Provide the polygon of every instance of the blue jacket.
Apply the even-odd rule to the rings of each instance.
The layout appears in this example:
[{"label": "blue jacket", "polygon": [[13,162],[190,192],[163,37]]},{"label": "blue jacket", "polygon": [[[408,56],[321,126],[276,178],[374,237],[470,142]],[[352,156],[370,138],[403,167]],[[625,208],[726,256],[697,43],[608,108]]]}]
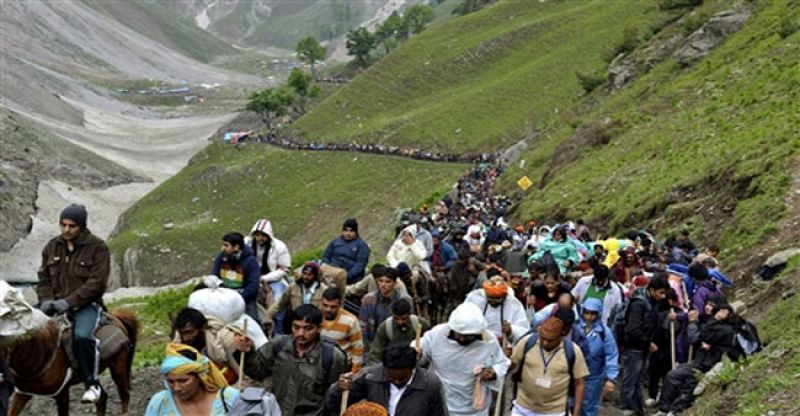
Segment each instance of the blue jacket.
[{"label": "blue jacket", "polygon": [[448,273],[458,259],[458,256],[455,249],[449,242],[441,241],[439,248],[441,251],[441,260],[443,264],[445,271]]},{"label": "blue jacket", "polygon": [[[611,329],[600,321],[602,319],[598,319],[593,323],[591,331],[586,335],[589,353],[585,355],[587,366],[590,372],[589,378],[599,378],[616,382],[619,373],[618,360],[618,348]],[[582,331],[586,324],[582,317],[578,328]]]},{"label": "blue jacket", "polygon": [[329,265],[341,268],[347,271],[347,284],[358,282],[364,275],[365,269],[369,260],[370,250],[366,243],[359,237],[349,241],[344,240],[342,237],[338,237],[329,243],[324,252],[322,262]]},{"label": "blue jacket", "polygon": [[238,290],[246,303],[255,302],[258,292],[260,277],[260,268],[257,260],[252,250],[249,246],[244,246],[239,256],[227,256],[221,253],[217,257],[213,267],[212,274],[220,277],[223,281],[222,287],[225,287]]}]

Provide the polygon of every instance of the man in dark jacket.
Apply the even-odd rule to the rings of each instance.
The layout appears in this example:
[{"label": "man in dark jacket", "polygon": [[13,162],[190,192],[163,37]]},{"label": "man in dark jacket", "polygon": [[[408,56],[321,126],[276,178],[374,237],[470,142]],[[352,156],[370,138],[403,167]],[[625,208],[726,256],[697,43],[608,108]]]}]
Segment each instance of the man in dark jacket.
[{"label": "man in dark jacket", "polygon": [[321,270],[324,275],[333,280],[326,283],[339,288],[341,293],[345,293],[347,284],[356,283],[364,277],[366,267],[369,260],[370,250],[367,244],[359,237],[357,220],[351,218],[346,220],[343,225],[341,236],[330,242],[323,253]]},{"label": "man in dark jacket", "polygon": [[743,356],[743,352],[736,343],[736,322],[741,320],[726,303],[715,306],[709,319],[700,323],[698,311],[694,310],[689,312],[689,341],[695,345],[696,355],[691,363],[682,364],[667,374],[658,405],[659,409],[658,415],[678,414],[691,406],[694,400],[693,392],[698,384],[697,372],[706,374],[716,365],[721,362],[723,356],[727,355],[733,361],[737,361]]},{"label": "man in dark jacket", "polygon": [[260,268],[257,260],[251,248],[244,243],[244,236],[236,231],[223,235],[223,242],[221,250],[214,263],[212,274],[222,278],[222,287],[237,290],[245,301],[247,315],[258,321],[257,300],[260,276]]},{"label": "man in dark jacket", "polygon": [[42,251],[42,262],[38,272],[37,292],[41,310],[48,315],[67,313],[73,324],[73,349],[86,389],[81,401],[88,403],[95,403],[101,397],[101,388],[97,378],[99,354],[99,344],[94,335],[100,320],[102,309],[102,297],[107,287],[110,265],[109,251],[104,241],[91,233],[86,227],[88,213],[83,205],[72,204],[61,212],[59,220],[61,235],[50,240]]},{"label": "man in dark jacket", "polygon": [[620,395],[620,404],[624,416],[644,414],[644,406],[643,385],[646,372],[645,364],[649,353],[654,353],[659,349],[653,341],[659,323],[656,308],[656,304],[663,301],[670,286],[664,273],[660,272],[655,274],[646,288],[636,289],[632,294],[627,309],[623,312],[626,314],[622,340],[618,340],[623,348],[623,383]]},{"label": "man in dark jacket", "polygon": [[[283,416],[325,416],[324,399],[328,387],[339,379],[340,375],[349,370],[346,354],[333,342],[320,336],[323,314],[318,308],[309,304],[305,304],[292,311],[292,336],[278,336],[255,351],[253,341],[248,337],[236,336],[237,350],[245,352],[244,373],[258,382],[270,376],[275,380],[273,392],[281,408]],[[234,358],[240,359],[238,351]]]},{"label": "man in dark jacket", "polygon": [[369,367],[359,373],[354,380],[352,374],[341,375],[338,383],[331,386],[326,396],[326,407],[330,414],[336,414],[339,408],[343,390],[350,390],[348,404],[356,403],[362,400],[378,403],[387,409],[390,416],[418,415],[433,416],[443,416],[448,415],[441,381],[432,372],[417,366],[417,352],[406,344],[395,344],[388,347],[383,353],[382,364]]}]

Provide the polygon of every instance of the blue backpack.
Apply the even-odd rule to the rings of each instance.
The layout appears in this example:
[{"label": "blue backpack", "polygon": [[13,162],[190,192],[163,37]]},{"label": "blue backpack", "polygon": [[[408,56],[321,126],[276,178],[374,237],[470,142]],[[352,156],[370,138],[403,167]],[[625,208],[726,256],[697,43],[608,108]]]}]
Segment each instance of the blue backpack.
[{"label": "blue backpack", "polygon": [[[525,343],[523,351],[522,359],[519,366],[516,371],[512,376],[512,380],[516,383],[520,383],[525,363],[525,358],[527,354],[534,346],[538,340],[539,335],[537,331],[533,330],[527,333],[530,334]],[[576,358],[573,341],[564,337],[563,344],[568,366],[570,378],[570,384],[572,384],[573,374],[573,368]]]}]

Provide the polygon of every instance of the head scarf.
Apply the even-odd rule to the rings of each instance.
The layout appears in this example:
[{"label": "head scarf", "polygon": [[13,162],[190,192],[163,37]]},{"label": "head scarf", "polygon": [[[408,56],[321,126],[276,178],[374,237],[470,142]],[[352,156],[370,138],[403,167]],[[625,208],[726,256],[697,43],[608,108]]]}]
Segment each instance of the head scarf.
[{"label": "head scarf", "polygon": [[489,280],[483,283],[483,287],[485,294],[487,298],[501,298],[507,296],[508,292],[508,287],[506,283],[501,276],[494,276]]},{"label": "head scarf", "polygon": [[384,407],[377,403],[373,402],[363,401],[350,406],[343,414],[343,416],[388,416],[388,411]]},{"label": "head scarf", "polygon": [[[214,392],[228,386],[228,383],[218,368],[206,357],[190,346],[174,342],[170,342],[166,348],[166,357],[162,363],[161,368],[161,373],[165,376],[169,374],[177,375],[196,374],[199,378],[207,391]],[[195,354],[198,359],[192,360],[179,353],[182,351],[188,351]]]},{"label": "head scarf", "polygon": [[460,334],[467,335],[480,335],[486,328],[486,321],[481,310],[474,304],[470,302],[464,302],[453,311],[450,316],[448,322],[449,328]]}]

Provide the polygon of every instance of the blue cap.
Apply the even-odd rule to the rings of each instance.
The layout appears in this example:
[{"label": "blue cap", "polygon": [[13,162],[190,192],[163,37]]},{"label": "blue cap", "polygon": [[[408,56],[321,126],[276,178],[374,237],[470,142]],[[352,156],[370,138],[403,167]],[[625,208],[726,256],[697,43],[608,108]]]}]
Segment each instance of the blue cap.
[{"label": "blue cap", "polygon": [[582,306],[585,311],[597,312],[598,313],[602,312],[603,308],[603,302],[596,298],[589,298],[584,301]]}]

